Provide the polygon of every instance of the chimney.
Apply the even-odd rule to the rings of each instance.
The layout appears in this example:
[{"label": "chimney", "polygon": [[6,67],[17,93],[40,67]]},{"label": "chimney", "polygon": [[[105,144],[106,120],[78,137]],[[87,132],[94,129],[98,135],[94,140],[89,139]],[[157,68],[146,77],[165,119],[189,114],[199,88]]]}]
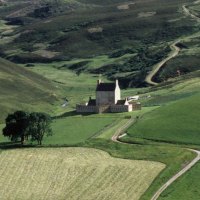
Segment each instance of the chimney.
[{"label": "chimney", "polygon": [[115,84],[115,85],[119,87],[119,84],[118,79],[116,79]]},{"label": "chimney", "polygon": [[100,79],[98,80],[97,81],[98,86],[101,82],[101,79]]}]

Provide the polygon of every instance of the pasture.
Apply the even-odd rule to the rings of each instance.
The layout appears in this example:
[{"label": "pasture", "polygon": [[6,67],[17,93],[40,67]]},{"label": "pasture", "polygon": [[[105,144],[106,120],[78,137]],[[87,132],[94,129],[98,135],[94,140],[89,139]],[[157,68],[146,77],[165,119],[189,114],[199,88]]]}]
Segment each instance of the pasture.
[{"label": "pasture", "polygon": [[51,200],[56,200],[68,199],[73,200],[77,199],[88,200],[100,199],[119,200],[132,200],[130,199],[138,200],[159,173],[164,169],[165,165],[157,162],[143,161],[135,161],[113,158],[107,153],[99,150],[83,148],[71,148],[61,149],[36,149],[10,150],[1,152],[0,157],[1,166],[0,171],[1,178],[0,183],[0,199],[5,200],[9,199],[32,200],[46,199]]},{"label": "pasture", "polygon": [[197,163],[193,168],[171,186],[163,193],[159,199],[160,200],[173,200],[182,199],[180,200],[198,199],[200,195],[199,186],[200,188],[199,175],[200,167],[200,163]]},{"label": "pasture", "polygon": [[108,117],[94,116],[90,115],[92,116],[73,117],[69,117],[57,119],[52,123],[53,136],[44,138],[44,145],[71,145],[83,142],[95,135],[100,131],[116,120],[116,118]]},{"label": "pasture", "polygon": [[147,114],[140,119],[135,125],[131,127],[128,131],[129,136],[138,138],[149,139],[168,142],[173,143],[192,144],[196,145],[200,144],[200,136],[199,134],[200,130],[199,123],[200,117],[199,113],[200,107],[199,100],[200,102],[200,95],[198,94],[175,102],[164,106],[157,109]]}]

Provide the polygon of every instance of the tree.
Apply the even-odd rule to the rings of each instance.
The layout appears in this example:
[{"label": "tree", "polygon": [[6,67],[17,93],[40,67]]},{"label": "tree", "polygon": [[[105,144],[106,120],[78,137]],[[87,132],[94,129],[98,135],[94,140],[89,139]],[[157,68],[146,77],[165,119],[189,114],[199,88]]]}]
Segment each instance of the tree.
[{"label": "tree", "polygon": [[12,141],[17,141],[20,137],[21,144],[23,145],[26,137],[28,139],[29,135],[33,141],[37,141],[40,146],[45,135],[45,134],[48,136],[52,135],[52,131],[50,126],[51,120],[50,116],[44,113],[36,113],[38,112],[29,113],[22,111],[16,111],[15,113],[11,114],[10,113],[6,119],[6,126],[3,130],[3,134],[5,137],[9,137]]},{"label": "tree", "polygon": [[50,126],[52,120],[51,120],[50,116],[44,113],[37,113],[35,112],[30,114],[28,130],[29,135],[30,134],[33,141],[37,141],[40,146],[42,143],[42,141],[45,135],[50,136],[52,135],[52,130]]},{"label": "tree", "polygon": [[12,140],[10,141],[16,141],[20,138],[22,146],[24,143],[25,138],[28,134],[27,129],[28,128],[29,114],[27,112],[21,111],[16,111],[15,113],[11,114],[10,113],[6,119],[6,126],[3,130],[3,135],[8,137]]}]

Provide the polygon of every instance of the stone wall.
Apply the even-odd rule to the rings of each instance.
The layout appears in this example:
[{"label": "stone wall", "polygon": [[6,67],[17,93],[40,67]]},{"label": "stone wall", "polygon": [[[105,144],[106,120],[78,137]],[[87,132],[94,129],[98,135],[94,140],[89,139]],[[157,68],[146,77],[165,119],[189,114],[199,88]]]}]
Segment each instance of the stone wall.
[{"label": "stone wall", "polygon": [[79,113],[97,113],[98,111],[97,106],[91,106],[81,105],[77,105],[76,108],[76,112]]},{"label": "stone wall", "polygon": [[132,110],[132,105],[115,105],[107,106],[109,105],[101,106],[91,106],[81,105],[77,105],[76,108],[76,112],[79,113],[114,113],[127,112],[131,112]]},{"label": "stone wall", "polygon": [[127,112],[131,112],[132,110],[132,105],[114,105],[110,106],[110,111],[113,113]]}]

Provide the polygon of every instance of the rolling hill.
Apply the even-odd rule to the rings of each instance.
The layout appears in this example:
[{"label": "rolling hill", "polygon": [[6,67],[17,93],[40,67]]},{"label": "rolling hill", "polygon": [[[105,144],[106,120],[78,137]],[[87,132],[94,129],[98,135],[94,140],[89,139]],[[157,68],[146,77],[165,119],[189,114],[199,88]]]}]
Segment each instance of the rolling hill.
[{"label": "rolling hill", "polygon": [[[89,72],[95,74],[104,74],[110,79],[119,78],[125,87],[138,87],[145,86],[144,79],[153,66],[167,56],[170,50],[169,45],[179,38],[183,38],[199,31],[199,27],[194,19],[184,13],[182,6],[192,4],[191,9],[192,10],[199,5],[194,5],[188,0],[173,0],[175,1],[153,0],[149,1],[143,0],[139,0],[129,1],[125,3],[121,0],[111,0],[107,1],[93,0],[60,0],[58,1],[48,0],[44,2],[38,0],[33,2],[27,1],[20,1],[16,2],[11,0],[7,2],[7,6],[0,6],[1,18],[5,20],[7,25],[18,25],[10,31],[0,31],[2,37],[0,41],[3,45],[0,49],[0,54],[5,57],[14,62],[21,63],[32,63],[58,61],[66,61],[65,67],[79,73]],[[161,72],[158,78],[161,81],[177,76],[177,68],[180,68],[182,73],[188,73],[199,69],[198,47],[183,41],[183,51],[177,59],[172,60],[167,65],[167,69]],[[98,64],[101,60],[101,56],[107,56],[110,62]],[[120,58],[124,55],[128,57],[120,62],[113,61],[113,58]],[[75,67],[67,64],[73,60],[77,60]],[[87,63],[90,63],[91,59],[96,60],[92,67]],[[85,62],[78,62],[83,58]],[[191,43],[195,40],[191,38]],[[196,38],[198,44],[199,39]]]},{"label": "rolling hill", "polygon": [[10,62],[0,58],[0,93],[1,91],[0,98],[0,107],[1,113],[0,120],[2,121],[6,116],[6,114],[12,111],[21,109],[26,110],[46,110],[51,112],[51,108],[53,104],[58,100],[55,94],[56,90],[51,83],[51,82],[39,75],[28,70],[23,67],[18,66]]}]

